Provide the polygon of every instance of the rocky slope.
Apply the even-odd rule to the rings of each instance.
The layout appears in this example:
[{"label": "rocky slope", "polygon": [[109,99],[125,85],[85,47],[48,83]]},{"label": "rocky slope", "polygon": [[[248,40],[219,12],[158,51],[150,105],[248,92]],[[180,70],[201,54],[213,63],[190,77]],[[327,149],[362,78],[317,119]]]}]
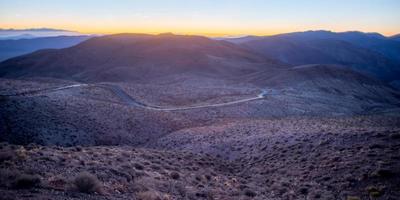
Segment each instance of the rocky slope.
[{"label": "rocky slope", "polygon": [[[297,118],[246,120],[221,122],[214,125],[186,129],[175,132],[159,139],[145,148],[134,148],[126,146],[64,147],[31,145],[19,146],[1,143],[0,186],[3,199],[96,199],[139,199],[143,200],[170,199],[325,199],[395,199],[399,196],[400,170],[400,160],[398,152],[400,147],[399,117],[365,116],[361,117]],[[87,184],[82,185],[82,178]]]}]

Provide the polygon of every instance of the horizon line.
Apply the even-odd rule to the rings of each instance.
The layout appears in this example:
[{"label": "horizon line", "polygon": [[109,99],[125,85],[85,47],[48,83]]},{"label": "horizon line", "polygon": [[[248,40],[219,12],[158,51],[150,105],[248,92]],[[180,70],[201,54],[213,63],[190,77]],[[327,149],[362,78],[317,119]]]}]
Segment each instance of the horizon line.
[{"label": "horizon line", "polygon": [[228,37],[237,38],[249,36],[272,36],[291,33],[317,32],[321,31],[336,33],[358,32],[368,34],[379,34],[386,37],[390,37],[395,36],[400,34],[400,33],[385,34],[377,31],[369,31],[367,32],[359,30],[336,31],[327,29],[314,29],[300,30],[284,32],[279,32],[259,34],[233,33],[209,33],[205,32],[183,31],[119,31],[80,31],[61,28],[39,27],[21,28],[5,27],[1,27],[0,30],[5,31],[39,31],[42,29],[46,29],[46,31],[63,32],[71,32],[78,33],[84,35],[103,35],[126,34],[145,34],[156,35],[170,33],[176,35],[191,35],[195,36],[216,37]]}]

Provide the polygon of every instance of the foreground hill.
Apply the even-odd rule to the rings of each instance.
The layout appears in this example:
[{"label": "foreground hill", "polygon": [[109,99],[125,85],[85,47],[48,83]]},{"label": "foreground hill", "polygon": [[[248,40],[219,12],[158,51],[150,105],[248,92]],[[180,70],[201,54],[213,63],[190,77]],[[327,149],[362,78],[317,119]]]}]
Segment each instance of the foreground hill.
[{"label": "foreground hill", "polygon": [[59,50],[46,50],[8,60],[0,64],[0,76],[10,78],[33,77],[52,77],[70,79],[82,81],[122,81],[149,80],[160,77],[177,74],[188,73],[212,76],[227,77],[255,72],[264,68],[278,66],[277,62],[265,58],[241,47],[224,41],[215,41],[201,36],[181,36],[169,34],[155,35],[125,34],[119,34],[94,38],[70,48]]},{"label": "foreground hill", "polygon": [[54,37],[44,37],[40,38],[22,39],[16,39],[0,40],[0,61],[3,61],[7,59],[25,54],[31,53],[38,50],[45,49],[58,49],[70,47],[75,45],[90,38],[90,36],[58,36]]},{"label": "foreground hill", "polygon": [[325,31],[310,31],[306,32],[301,32],[282,34],[273,36],[257,37],[250,37],[235,39],[227,39],[231,42],[241,44],[266,56],[280,60],[280,61],[295,65],[312,64],[337,64],[349,66],[356,70],[375,76],[383,80],[388,81],[397,80],[400,74],[400,42],[390,39],[378,34],[355,32],[349,32],[337,33]]},{"label": "foreground hill", "polygon": [[359,117],[309,118],[305,117],[264,120],[235,120],[208,126],[197,127],[178,131],[158,140],[151,148],[174,150],[210,155],[229,160],[240,165],[240,175],[249,178],[250,182],[263,188],[267,191],[267,196],[282,199],[365,199],[373,198],[390,199],[399,195],[397,186],[400,181],[400,168],[399,156],[396,152],[400,143],[399,128],[399,118],[376,117]]},{"label": "foreground hill", "polygon": [[287,199],[322,199],[327,200],[348,199],[395,199],[399,196],[400,170],[400,158],[398,152],[400,141],[398,118],[378,116],[363,117],[301,118],[242,120],[227,121],[212,125],[180,130],[151,143],[147,148],[135,148],[126,146],[64,147],[32,145],[20,146],[0,144],[2,162],[0,162],[0,190],[4,199],[130,199],[147,200],[170,199],[249,199],[264,200]]}]

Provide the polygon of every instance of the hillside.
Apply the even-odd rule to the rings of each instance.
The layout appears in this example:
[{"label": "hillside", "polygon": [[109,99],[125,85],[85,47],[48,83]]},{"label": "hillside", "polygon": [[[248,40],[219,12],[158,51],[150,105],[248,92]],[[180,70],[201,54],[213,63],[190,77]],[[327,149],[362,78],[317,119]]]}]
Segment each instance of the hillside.
[{"label": "hillside", "polygon": [[400,74],[400,43],[378,34],[355,32],[349,32],[337,33],[325,31],[310,31],[306,32],[299,32],[283,34],[273,36],[257,37],[247,37],[246,40],[236,39],[227,40],[242,45],[268,57],[277,59],[283,62],[294,65],[313,64],[338,64],[348,66],[355,70],[363,72],[389,82],[398,78]]},{"label": "hillside", "polygon": [[0,63],[0,76],[10,78],[33,77],[51,77],[69,79],[81,81],[128,81],[145,80],[184,73],[201,74],[211,76],[230,77],[255,72],[263,68],[281,66],[278,62],[263,57],[241,47],[224,41],[215,41],[201,36],[183,36],[168,34],[154,35],[120,34],[93,38],[71,48],[56,50],[45,50],[11,59]]},{"label": "hillside", "polygon": [[[399,161],[398,148],[400,144],[399,119],[380,116],[363,116],[365,117],[301,118],[244,120],[227,121],[212,125],[179,130],[161,138],[144,148],[138,148],[127,146],[64,147],[33,145],[19,146],[0,143],[3,154],[0,166],[0,190],[4,199],[129,199],[146,200],[169,199],[248,199],[263,200],[286,199],[322,199],[326,200],[349,199],[368,199],[372,198],[395,199],[399,196]],[[88,179],[88,187],[78,181],[80,177],[87,177],[87,173],[93,174]]]},{"label": "hillside", "polygon": [[[342,66],[311,65],[296,67],[275,72],[271,76],[269,70],[230,80],[188,76],[177,76],[169,81],[145,83],[96,83],[74,87],[64,87],[71,85],[77,85],[81,83],[49,79],[25,80],[0,79],[1,92],[0,125],[1,138],[9,142],[23,144],[33,142],[45,145],[55,144],[63,146],[121,144],[139,146],[147,144],[174,131],[186,128],[202,126],[230,118],[243,119],[300,116],[344,116],[378,114],[396,115],[400,105],[400,93],[380,81],[349,70]],[[240,103],[223,105],[224,103],[236,101]],[[242,102],[243,99],[254,99]],[[65,88],[58,90],[53,88]]]},{"label": "hillside", "polygon": [[279,71],[273,76],[268,78],[268,72],[255,74],[252,76],[247,76],[245,80],[261,87],[272,89],[273,96],[286,104],[286,107],[279,105],[286,111],[291,110],[296,108],[304,111],[304,113],[310,112],[313,115],[318,115],[330,113],[354,114],[379,112],[383,105],[394,108],[400,106],[400,94],[396,89],[392,88],[385,83],[379,80],[352,70],[345,66],[333,65],[302,65]]}]

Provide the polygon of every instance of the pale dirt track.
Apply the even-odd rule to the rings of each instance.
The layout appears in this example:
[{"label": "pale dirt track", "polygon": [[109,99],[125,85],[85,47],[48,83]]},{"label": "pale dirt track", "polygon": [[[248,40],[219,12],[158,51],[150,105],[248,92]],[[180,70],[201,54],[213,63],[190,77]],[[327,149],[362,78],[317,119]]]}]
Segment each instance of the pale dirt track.
[{"label": "pale dirt track", "polygon": [[48,93],[75,88],[82,87],[97,87],[105,89],[110,91],[124,102],[126,105],[131,106],[139,107],[152,110],[163,111],[173,111],[186,110],[206,108],[227,106],[232,105],[238,104],[246,102],[253,101],[265,98],[267,94],[267,90],[263,89],[261,91],[257,96],[223,103],[208,104],[202,105],[189,106],[175,107],[164,107],[146,104],[138,101],[124,91],[120,86],[109,84],[74,84],[72,85],[68,85],[60,87],[44,89],[31,91],[27,91],[22,93],[6,95],[2,96],[17,96],[32,95],[42,93]]}]

